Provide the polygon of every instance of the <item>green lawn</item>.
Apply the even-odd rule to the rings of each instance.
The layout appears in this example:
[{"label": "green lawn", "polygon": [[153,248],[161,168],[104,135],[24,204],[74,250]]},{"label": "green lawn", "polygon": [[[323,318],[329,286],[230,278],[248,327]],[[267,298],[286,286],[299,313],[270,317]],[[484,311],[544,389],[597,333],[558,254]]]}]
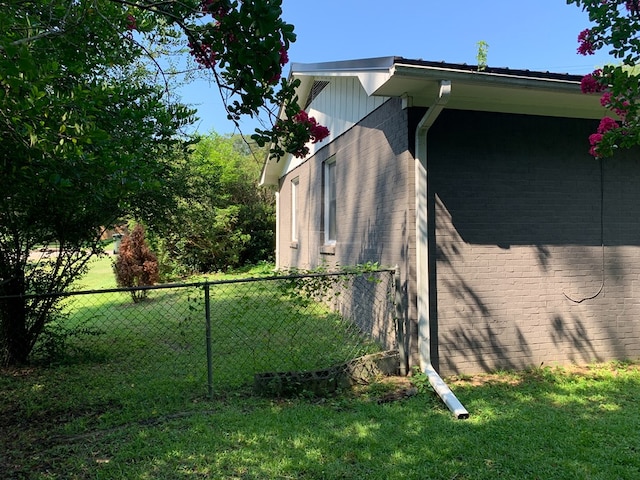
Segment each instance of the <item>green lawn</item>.
[{"label": "green lawn", "polygon": [[[379,388],[325,399],[268,400],[245,395],[230,396],[210,402],[199,399],[173,403],[158,410],[156,399],[149,398],[137,410],[103,395],[79,405],[67,396],[68,385],[58,391],[59,382],[75,382],[78,389],[83,378],[61,378],[42,371],[16,371],[2,377],[2,435],[0,443],[2,478],[67,479],[178,479],[182,478],[281,479],[635,479],[640,478],[640,372],[637,365],[605,364],[578,371],[545,369],[521,374],[503,374],[452,382],[454,390],[471,413],[469,420],[455,420],[435,396],[424,392],[408,399],[381,404],[375,401]],[[52,396],[43,409],[42,395]]]},{"label": "green lawn", "polygon": [[[213,400],[207,400],[202,374],[179,365],[174,372],[171,360],[157,351],[147,358],[122,345],[130,341],[125,335],[100,355],[80,353],[54,365],[0,371],[0,479],[444,479],[640,479],[640,365],[611,363],[576,369],[545,368],[527,372],[445,379],[472,416],[467,420],[455,420],[436,395],[427,391],[391,402],[378,402],[392,387],[380,382],[361,389],[326,398],[269,399],[254,396],[249,389],[237,388],[217,391]],[[147,326],[158,316],[158,305],[174,305],[178,322],[185,323],[192,301],[177,295],[164,300],[153,299],[143,306],[142,321],[135,325],[158,341],[172,342],[178,339],[152,334]],[[232,300],[220,298],[220,312],[224,301],[239,308],[232,314],[249,325],[253,324],[241,314],[254,299],[245,292]],[[120,313],[138,309],[125,294],[101,304]],[[74,320],[99,326],[100,307],[92,304],[78,309],[83,316]],[[232,362],[239,362],[249,354],[240,346]],[[129,331],[131,324],[109,329]],[[149,361],[159,367],[150,376]],[[189,351],[189,345],[172,345]],[[94,289],[99,281],[88,279]],[[105,270],[100,277],[107,283]]]}]

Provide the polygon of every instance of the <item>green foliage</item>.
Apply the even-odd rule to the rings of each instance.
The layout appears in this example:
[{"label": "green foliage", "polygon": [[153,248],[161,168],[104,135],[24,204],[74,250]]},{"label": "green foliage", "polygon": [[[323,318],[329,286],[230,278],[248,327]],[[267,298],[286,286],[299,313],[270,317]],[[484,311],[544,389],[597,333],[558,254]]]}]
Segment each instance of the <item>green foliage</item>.
[{"label": "green foliage", "polygon": [[[134,217],[152,227],[162,223],[166,213],[177,211],[176,200],[189,197],[175,193],[185,190],[184,159],[189,142],[181,130],[194,120],[194,111],[172,100],[171,91],[176,65],[195,64],[219,86],[230,119],[236,122],[241,115],[254,115],[266,108],[273,124],[277,121],[275,111],[282,101],[298,112],[294,89],[284,80],[278,85],[289,45],[295,40],[292,26],[281,20],[281,0],[230,1],[172,0],[160,3],[154,0],[4,0],[0,20],[0,234],[0,297],[9,296],[0,302],[0,364],[24,363],[50,317],[55,301],[47,297],[24,297],[65,290],[84,272],[90,257],[101,252],[100,236],[117,218]],[[243,214],[242,203],[228,203],[204,220],[214,223],[217,232],[235,232]],[[232,263],[251,259],[238,247],[265,235],[261,228],[234,236],[233,247],[216,253],[215,263],[228,256]],[[60,249],[54,258],[28,259],[34,247],[53,244]],[[257,135],[265,141],[276,141],[294,121],[287,118],[279,129]],[[298,142],[309,141],[309,132],[297,132]],[[255,218],[266,218],[265,212],[255,211]]]},{"label": "green foliage", "polygon": [[[123,5],[109,1],[46,0],[33,2],[4,1],[0,29],[0,193],[0,296],[13,296],[0,302],[0,364],[25,363],[38,337],[52,317],[56,301],[49,297],[24,296],[64,291],[85,271],[88,260],[102,250],[100,235],[117,218],[127,213],[143,218],[152,218],[170,206],[171,197],[166,194],[174,179],[173,159],[181,155],[186,143],[179,130],[192,120],[192,112],[182,105],[167,103],[164,92],[140,65],[144,50],[128,36]],[[30,257],[35,246],[56,245],[56,252],[50,257]]]},{"label": "green foliage", "polygon": [[422,372],[419,366],[413,366],[412,373],[411,382],[417,389],[419,393],[426,393],[433,392],[433,389],[426,374]]},{"label": "green foliage", "polygon": [[159,253],[163,275],[226,270],[271,259],[274,249],[275,210],[272,195],[258,186],[260,167],[255,156],[260,156],[260,151],[253,152],[236,136],[221,136],[213,133],[198,140],[184,168],[185,188],[177,198],[176,206],[165,223],[154,228],[152,244]]},{"label": "green foliage", "polygon": [[584,78],[591,80],[590,84],[582,85],[583,91],[590,94],[597,93],[601,94],[601,104],[610,110],[609,116],[588,139],[591,145],[591,154],[597,157],[610,157],[618,148],[629,148],[640,145],[640,87],[637,67],[640,60],[640,42],[638,38],[640,31],[640,3],[636,0],[615,0],[611,1],[593,0],[567,0],[567,4],[575,4],[588,13],[591,26],[583,30],[578,36],[579,45],[578,52],[584,55],[590,55],[604,48],[621,63],[605,65]]},{"label": "green foliage", "polygon": [[330,269],[324,264],[310,270],[305,270],[294,267],[278,272],[285,277],[280,287],[284,295],[290,300],[302,306],[340,296],[341,292],[348,288],[355,275],[363,275],[368,282],[376,283],[381,281],[371,273],[383,270],[377,262],[367,262],[351,266],[339,266],[335,269]]},{"label": "green foliage", "polygon": [[482,41],[477,42],[477,63],[478,71],[483,71],[486,69],[487,65],[488,53],[489,45],[486,41]]},{"label": "green foliage", "polygon": [[34,347],[32,354],[33,358],[39,363],[50,364],[63,362],[67,359],[75,357],[80,357],[86,354],[90,355],[90,352],[84,352],[80,346],[85,337],[98,337],[104,335],[104,330],[95,326],[89,326],[81,324],[70,327],[65,324],[64,320],[69,317],[68,312],[62,312],[60,316],[56,315],[54,319],[46,324]]},{"label": "green foliage", "polygon": [[[114,271],[118,286],[131,288],[143,286],[149,286],[155,284],[159,279],[158,259],[150,249],[146,241],[142,225],[137,224],[130,234],[124,236],[121,242],[117,259],[114,264]],[[147,297],[147,290],[143,289],[130,291],[134,304],[143,300]]]}]

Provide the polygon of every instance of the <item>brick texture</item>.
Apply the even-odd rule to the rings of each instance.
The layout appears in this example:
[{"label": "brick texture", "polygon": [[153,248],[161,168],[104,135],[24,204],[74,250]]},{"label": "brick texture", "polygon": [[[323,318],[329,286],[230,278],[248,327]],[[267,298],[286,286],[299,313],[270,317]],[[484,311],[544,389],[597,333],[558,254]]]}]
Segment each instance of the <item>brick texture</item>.
[{"label": "brick texture", "polygon": [[[444,110],[429,132],[427,157],[430,211],[430,320],[434,323],[438,341],[433,349],[434,363],[442,375],[590,361],[640,357],[640,202],[640,156],[625,151],[601,163],[588,155],[587,136],[596,128],[594,121]],[[372,261],[387,266],[399,265],[409,322],[409,347],[413,364],[417,361],[414,172],[412,149],[415,117],[423,112],[402,109],[399,100],[390,100],[280,180],[280,240],[277,246],[281,267],[313,268],[319,265],[350,265]],[[322,253],[322,162],[335,157],[337,181],[338,238],[333,254]],[[293,178],[299,178],[299,240],[296,246],[290,243],[290,185]]]},{"label": "brick texture", "polygon": [[640,223],[636,220],[640,201],[640,158],[627,152],[601,163],[587,154],[587,137],[595,128],[594,122],[588,121],[468,112],[444,111],[430,132],[428,161],[433,230],[431,249],[437,256],[431,279],[433,301],[437,301],[438,357],[440,370],[444,373],[488,371],[502,368],[517,369],[544,364],[586,363],[592,361],[640,357],[640,289]]},{"label": "brick texture", "polygon": [[[281,179],[279,208],[280,236],[278,250],[280,267],[294,266],[299,268],[310,269],[323,265],[330,267],[337,265],[347,266],[369,262],[376,262],[385,267],[399,266],[402,285],[406,290],[408,269],[411,259],[408,247],[413,230],[414,219],[410,214],[409,203],[413,201],[413,160],[408,150],[407,115],[400,107],[400,100],[391,100],[377,109],[360,122]],[[335,249],[329,254],[323,252],[323,203],[322,186],[323,164],[327,159],[335,159],[337,195],[337,238]],[[290,219],[291,215],[291,180],[299,178],[300,196],[298,206],[300,224],[298,245],[291,245]],[[384,329],[391,330],[393,325],[386,325]]]}]

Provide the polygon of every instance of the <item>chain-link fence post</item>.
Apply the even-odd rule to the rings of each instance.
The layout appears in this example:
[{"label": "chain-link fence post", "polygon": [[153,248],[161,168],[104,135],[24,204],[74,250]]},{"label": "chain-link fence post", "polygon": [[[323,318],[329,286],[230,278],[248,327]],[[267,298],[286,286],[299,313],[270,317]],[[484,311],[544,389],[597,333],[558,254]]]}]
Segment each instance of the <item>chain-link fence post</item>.
[{"label": "chain-link fence post", "polygon": [[208,282],[204,283],[205,307],[206,338],[207,366],[207,376],[208,396],[211,401],[213,398],[213,373],[211,327],[210,302],[210,286]]}]

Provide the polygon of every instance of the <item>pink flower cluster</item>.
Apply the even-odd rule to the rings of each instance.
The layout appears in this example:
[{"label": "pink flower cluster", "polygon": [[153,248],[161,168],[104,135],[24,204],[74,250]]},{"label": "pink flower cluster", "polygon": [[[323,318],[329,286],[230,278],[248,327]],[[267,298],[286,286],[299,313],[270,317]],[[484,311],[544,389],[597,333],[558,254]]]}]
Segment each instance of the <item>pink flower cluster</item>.
[{"label": "pink flower cluster", "polygon": [[584,93],[594,93],[603,91],[606,87],[598,81],[601,77],[602,72],[599,68],[592,73],[584,76],[581,81],[581,91]]},{"label": "pink flower cluster", "polygon": [[190,54],[194,57],[195,61],[203,67],[209,68],[213,68],[215,66],[217,54],[212,49],[211,45],[200,42],[202,41],[198,41],[194,43],[190,42],[188,45],[190,49]]},{"label": "pink flower cluster", "polygon": [[[309,134],[309,140],[313,143],[319,142],[325,139],[330,133],[327,127],[318,124],[314,117],[309,117],[306,111],[302,110],[292,118],[294,122],[303,125]],[[293,153],[295,157],[301,158],[305,157],[309,151],[308,147],[303,146]]]},{"label": "pink flower cluster", "polygon": [[606,92],[601,96],[600,102],[602,106],[610,109],[616,113],[616,115],[620,117],[623,122],[625,120],[628,112],[628,107],[630,106],[630,102],[621,98],[614,99],[612,92]]},{"label": "pink flower cluster", "polygon": [[577,52],[582,55],[591,55],[595,53],[595,46],[593,43],[592,33],[590,29],[585,29],[579,33],[578,38],[579,46]]},{"label": "pink flower cluster", "polygon": [[601,157],[597,148],[602,139],[604,134],[609,131],[615,129],[620,128],[620,125],[616,121],[609,117],[605,117],[601,120],[596,132],[589,136],[589,140],[591,147],[589,151],[590,154],[597,158]]},{"label": "pink flower cluster", "polygon": [[281,66],[283,66],[287,64],[289,60],[288,53],[284,45],[281,44],[281,47],[279,52],[280,56],[280,60],[279,62]]},{"label": "pink flower cluster", "polygon": [[[608,87],[603,81],[602,70],[598,69],[592,73],[584,76],[581,81],[581,89],[583,93],[596,93],[603,92],[600,98],[600,103],[603,107],[607,108],[615,113],[624,124],[630,103],[622,97],[614,97],[610,91],[606,91]],[[616,121],[609,117],[604,117],[600,122],[596,132],[589,136],[590,148],[589,153],[598,159],[602,156],[598,150],[598,146],[602,140],[605,133],[612,130],[621,128]]]},{"label": "pink flower cluster", "polygon": [[209,13],[218,19],[219,19],[229,14],[229,7],[223,4],[218,0],[201,0],[201,8],[204,13]]},{"label": "pink flower cluster", "polygon": [[310,139],[312,143],[316,143],[321,141],[325,139],[329,134],[328,128],[322,125],[318,124],[314,117],[309,117],[306,111],[302,110],[292,118],[296,123],[305,124],[310,132]]},{"label": "pink flower cluster", "polygon": [[[279,63],[281,67],[284,67],[289,60],[288,53],[284,45],[281,44],[281,47],[279,51],[280,59],[279,58]],[[269,81],[270,84],[275,84],[279,81],[281,77],[281,73],[278,73],[272,77]]]},{"label": "pink flower cluster", "polygon": [[132,14],[128,14],[126,19],[127,23],[126,27],[128,31],[132,31],[137,29],[137,23],[136,19]]},{"label": "pink flower cluster", "polygon": [[626,0],[625,5],[628,11],[633,14],[637,14],[640,13],[640,0]]}]

